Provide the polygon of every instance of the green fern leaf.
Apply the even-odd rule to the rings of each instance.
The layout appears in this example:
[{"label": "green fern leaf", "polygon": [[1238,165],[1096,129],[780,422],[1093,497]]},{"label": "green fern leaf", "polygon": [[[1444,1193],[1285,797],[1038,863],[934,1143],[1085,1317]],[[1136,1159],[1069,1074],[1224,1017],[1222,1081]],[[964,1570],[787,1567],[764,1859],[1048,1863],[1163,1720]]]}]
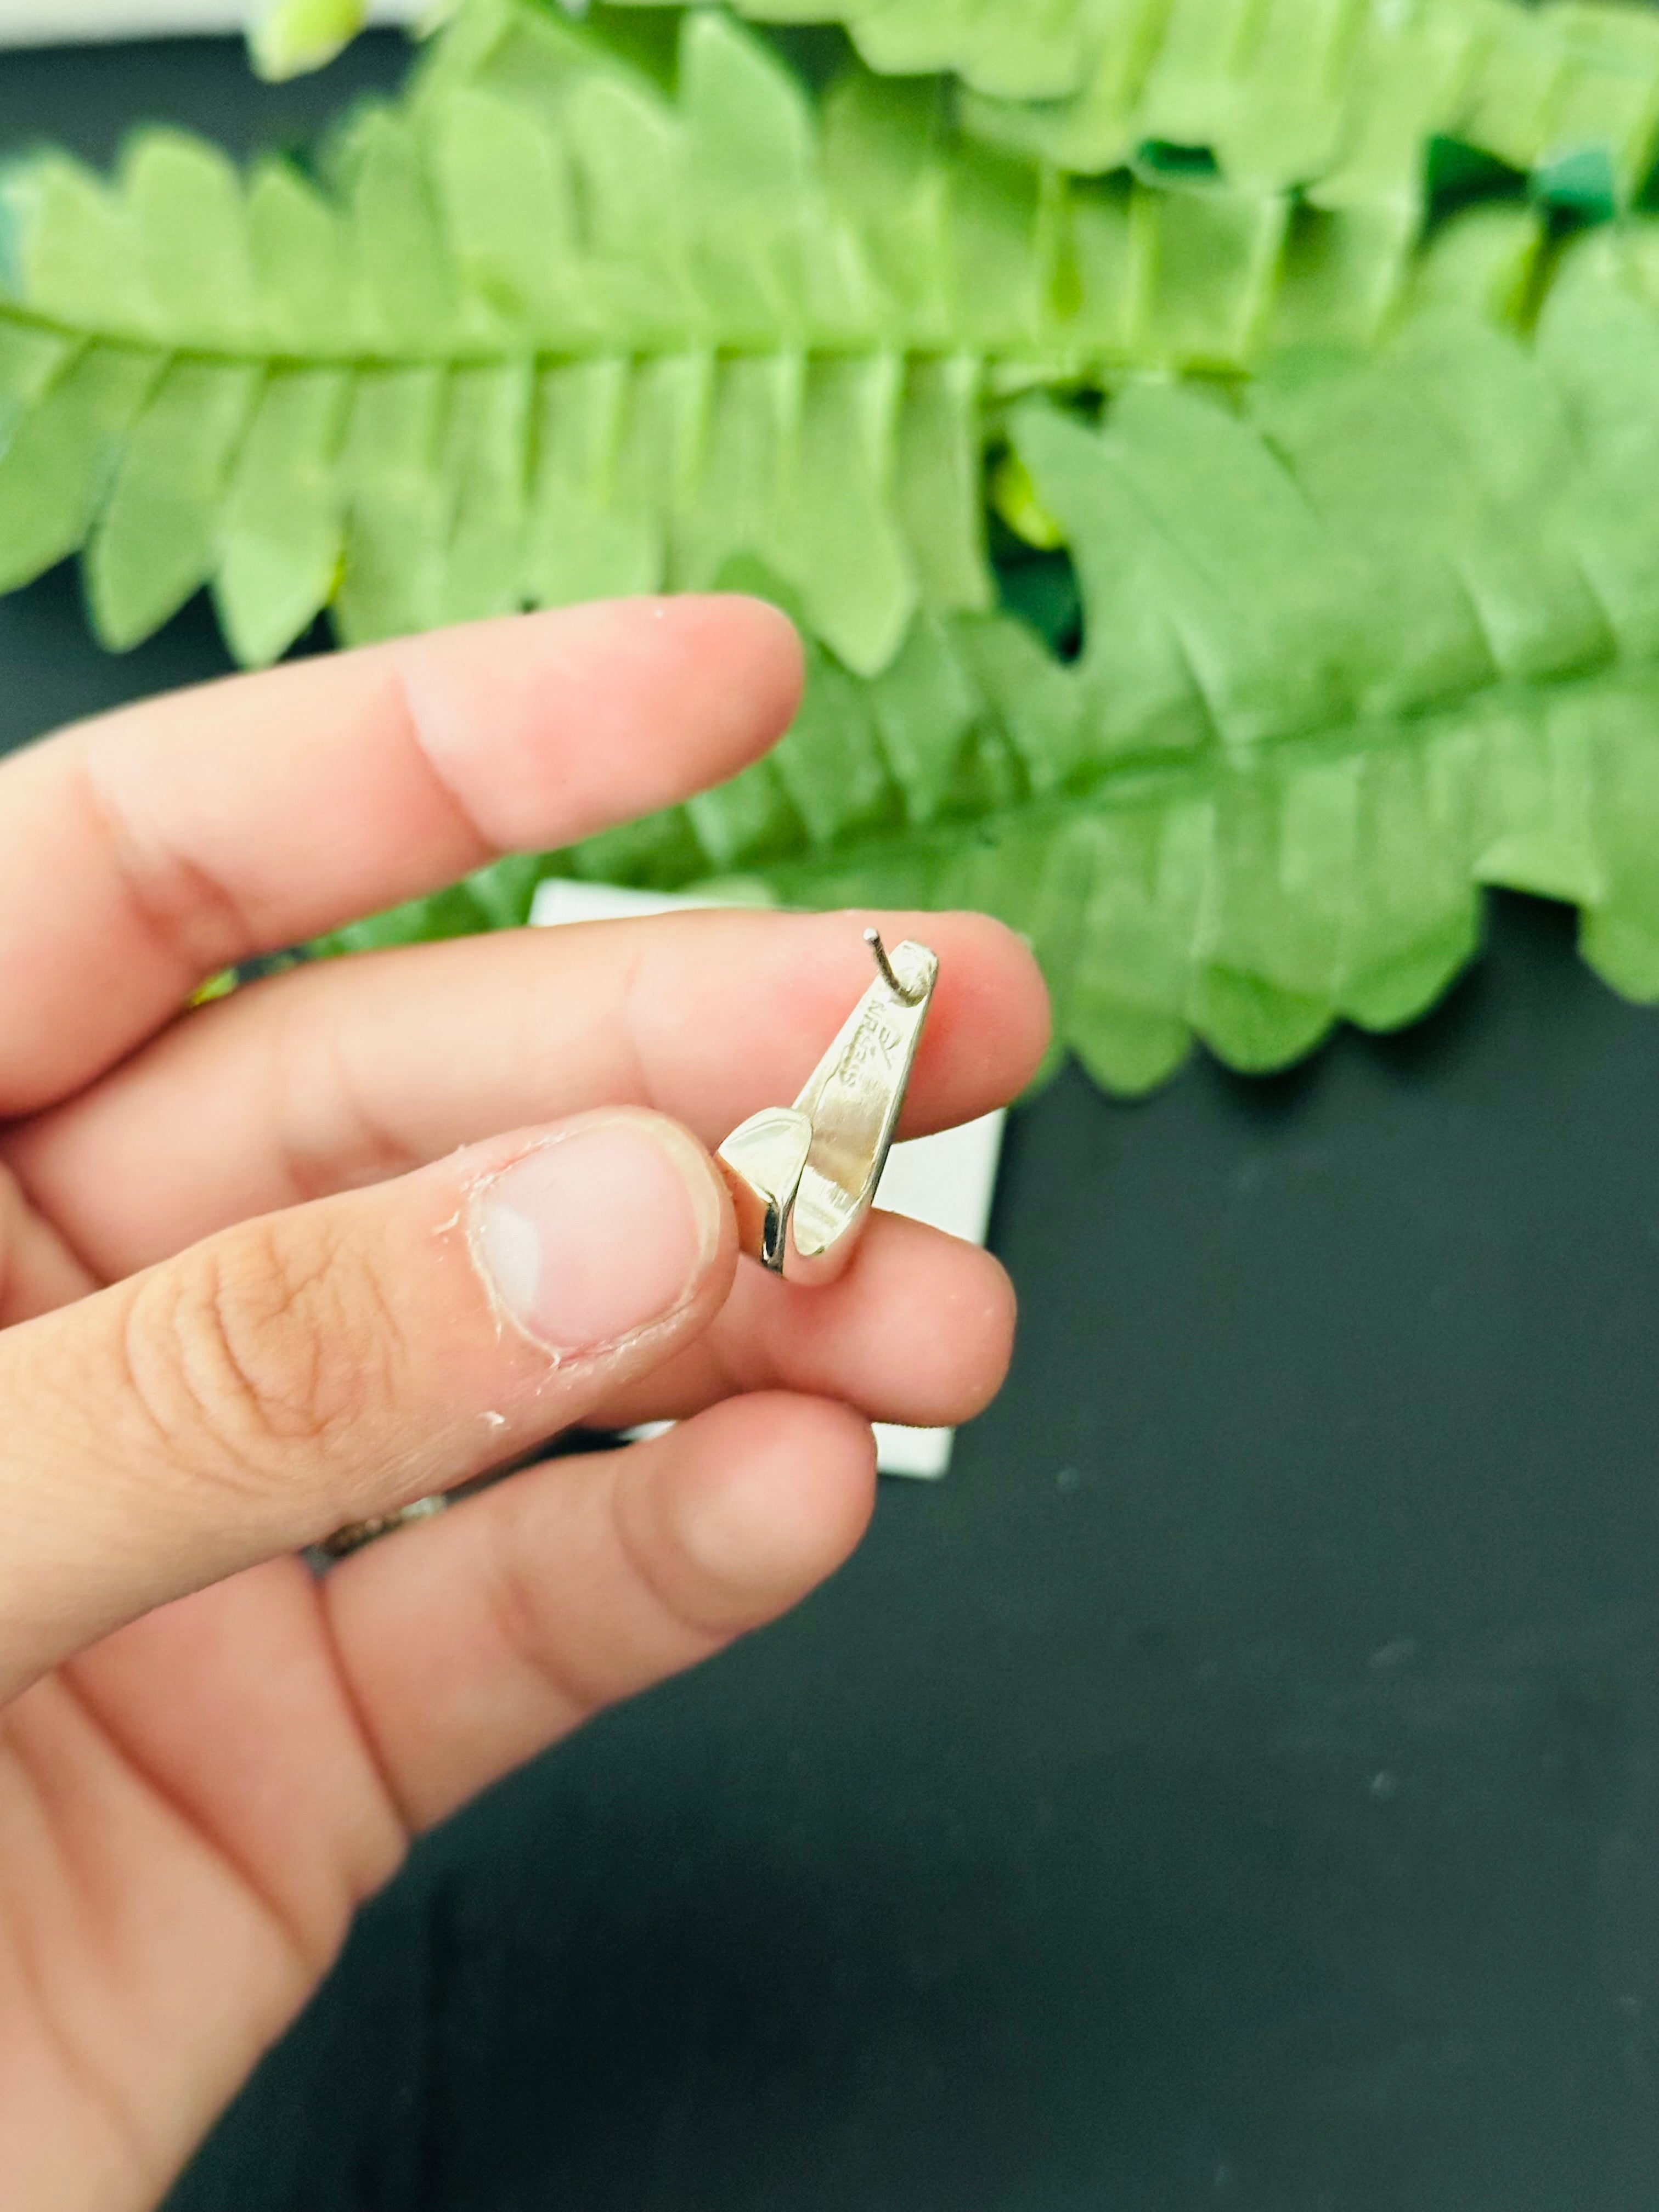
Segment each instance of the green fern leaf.
[{"label": "green fern leaf", "polygon": [[1228,403],[1210,392],[1134,386],[1093,426],[1036,398],[1012,416],[1014,445],[1043,505],[1063,523],[1084,586],[1085,649],[1067,666],[1011,617],[921,615],[889,669],[861,683],[817,647],[803,716],[773,757],[689,805],[575,848],[360,927],[348,941],[370,943],[523,918],[538,872],[558,872],[806,903],[969,904],[998,913],[1033,938],[1054,988],[1061,1036],[1103,1083],[1135,1091],[1167,1076],[1197,1034],[1233,1066],[1267,1070],[1304,1054],[1339,1018],[1386,1030],[1422,1012],[1476,949],[1482,885],[1506,885],[1577,904],[1586,958],[1621,992],[1659,1000],[1659,224],[1592,233],[1568,252],[1530,346],[1463,314],[1428,313],[1381,357],[1287,355]]},{"label": "green fern leaf", "polygon": [[1042,386],[1108,385],[1146,369],[1237,373],[1285,343],[1370,339],[1431,283],[1456,241],[1495,227],[1501,283],[1459,262],[1451,285],[1510,310],[1544,234],[1524,209],[1479,210],[1419,261],[1412,211],[1325,208],[1207,178],[1074,179],[959,138],[933,84],[898,84],[851,68],[817,105],[769,48],[716,10],[690,12],[665,61],[653,15],[631,51],[525,0],[473,0],[398,104],[370,106],[349,121],[319,185],[274,161],[240,175],[218,151],[172,130],[141,133],[110,184],[56,154],[17,165],[4,179],[0,326],[0,586],[84,547],[92,615],[106,644],[130,646],[206,584],[239,658],[270,659],[328,606],[346,641],[608,592],[707,587],[734,558],[760,561],[793,595],[805,623],[848,669],[868,677],[889,665],[917,616],[987,611],[994,595],[985,547],[982,456],[1006,398]]},{"label": "green fern leaf", "polygon": [[[798,724],[765,763],[684,807],[544,861],[521,858],[340,935],[341,947],[513,922],[548,869],[761,899],[981,904],[1029,931],[1054,984],[1063,1036],[1101,1079],[1133,1091],[1166,1074],[1196,1032],[1240,1067],[1282,1066],[1342,1018],[1387,1028],[1429,1004],[1474,945],[1482,884],[1515,884],[1578,904],[1587,957],[1622,990],[1659,997],[1659,257],[1653,223],[1627,216],[1569,246],[1522,199],[1474,207],[1419,244],[1424,134],[1452,128],[1582,215],[1626,199],[1653,137],[1644,32],[1620,47],[1602,9],[1546,10],[1522,38],[1501,0],[1442,0],[1395,17],[1285,0],[1234,21],[1218,0],[1022,9],[1029,58],[1065,47],[1085,74],[1071,106],[1006,107],[963,137],[945,87],[845,70],[817,101],[768,46],[719,11],[604,10],[597,30],[526,0],[471,0],[398,102],[359,112],[316,183],[274,161],[240,175],[213,149],[171,131],[141,135],[111,185],[56,155],[15,167],[0,191],[0,588],[81,549],[100,635],[131,644],[205,584],[240,659],[274,659],[325,607],[348,641],[610,592],[736,586],[768,590],[807,630],[811,679]],[[984,459],[1006,447],[995,479],[1005,513],[1069,549],[1084,598],[1084,652],[1067,664],[994,600],[985,540]],[[1011,19],[967,0],[884,0],[853,27],[884,67]],[[1133,167],[1103,176],[1053,137],[1086,123],[1103,54],[1135,60]],[[1296,159],[1274,168],[1249,152],[1258,113]],[[1035,61],[1020,83],[978,68],[988,94],[1035,98]]]},{"label": "green fern leaf", "polygon": [[1089,172],[1117,167],[1150,141],[1200,145],[1211,150],[1223,174],[1239,184],[1302,185],[1317,204],[1337,207],[1420,200],[1425,144],[1436,135],[1463,142],[1532,179],[1540,197],[1627,205],[1652,166],[1659,126],[1659,22],[1639,9],[1565,1],[1533,9],[1503,0],[1419,0],[1416,7],[1387,8],[1358,0],[1276,0],[1250,27],[1240,20],[1231,39],[1215,0],[1171,11],[1165,37],[1141,70],[1125,75],[1121,53],[1103,49],[1091,78],[1069,99],[1042,111],[969,97],[969,119],[993,137]]},{"label": "green fern leaf", "polygon": [[[1088,174],[1119,169],[1159,145],[1206,150],[1231,183],[1261,189],[1305,187],[1328,206],[1374,205],[1419,198],[1424,145],[1437,134],[1457,139],[1535,179],[1544,196],[1627,204],[1651,167],[1659,131],[1659,21],[1642,8],[1568,0],[1529,9],[1510,0],[734,0],[741,14],[770,23],[840,21],[872,69],[902,74],[952,72],[965,82],[964,118],[987,137]],[[612,0],[615,6],[659,5],[659,0]]]}]

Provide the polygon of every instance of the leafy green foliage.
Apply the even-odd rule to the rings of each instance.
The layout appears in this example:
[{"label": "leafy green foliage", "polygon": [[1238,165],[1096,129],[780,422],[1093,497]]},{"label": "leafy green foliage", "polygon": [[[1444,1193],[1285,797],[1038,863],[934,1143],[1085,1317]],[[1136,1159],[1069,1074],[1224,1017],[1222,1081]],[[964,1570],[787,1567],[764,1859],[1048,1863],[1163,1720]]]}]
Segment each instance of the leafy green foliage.
[{"label": "leafy green foliage", "polygon": [[[773,757],[719,792],[563,855],[517,859],[334,939],[337,948],[514,923],[549,871],[787,901],[981,904],[1031,933],[1054,987],[1063,1035],[1103,1081],[1137,1090],[1169,1072],[1195,1031],[1240,1067],[1280,1066],[1340,1018],[1389,1027],[1428,1004],[1474,945],[1481,884],[1516,884],[1579,904],[1588,957],[1620,989],[1659,997],[1659,228],[1630,214],[1575,234],[1561,213],[1609,216],[1647,161],[1658,109],[1639,30],[1622,47],[1611,11],[1444,0],[1376,12],[1338,0],[889,1],[843,14],[869,58],[896,70],[922,34],[985,95],[842,66],[817,96],[767,40],[719,9],[609,6],[580,26],[540,0],[467,0],[399,99],[349,118],[317,177],[271,160],[243,175],[209,145],[170,131],[136,137],[112,183],[54,154],[15,166],[0,186],[0,589],[81,550],[92,618],[107,644],[135,643],[205,584],[241,660],[273,659],[325,609],[346,641],[612,592],[741,585],[779,599],[808,633],[811,683],[798,723]],[[1030,69],[1066,44],[1079,73],[1045,103],[992,63],[1016,20]],[[1080,149],[1109,52],[1127,88],[1123,138]],[[993,572],[987,487],[1000,522],[1053,555]],[[1081,652],[1056,653],[1081,591]]]},{"label": "leafy green foliage", "polygon": [[[989,346],[1027,343],[1040,318],[1016,304],[999,331],[939,295],[910,311],[876,280],[870,246],[825,186],[814,118],[801,89],[744,34],[712,16],[687,26],[681,104],[556,21],[500,9],[514,52],[351,125],[324,190],[276,162],[242,180],[213,149],[171,131],[137,139],[112,188],[56,155],[15,170],[7,186],[11,248],[4,389],[15,425],[0,470],[0,583],[14,584],[85,542],[93,617],[111,645],[137,641],[207,581],[241,658],[271,658],[336,594],[338,627],[352,641],[527,604],[708,581],[732,550],[751,550],[794,582],[819,630],[856,666],[880,665],[917,605],[983,605],[979,404]],[[1027,187],[941,218],[963,279],[1027,252],[1036,208]]]},{"label": "leafy green foliage", "polygon": [[872,69],[896,73],[956,72],[972,90],[964,112],[975,128],[1073,170],[1101,174],[1163,147],[1206,149],[1231,182],[1261,187],[1311,186],[1314,202],[1331,208],[1417,199],[1425,144],[1435,135],[1460,140],[1575,198],[1589,189],[1627,202],[1651,166],[1659,125],[1659,21],[1636,7],[1562,0],[1533,9],[1503,0],[736,0],[741,13],[768,22],[841,21]]},{"label": "leafy green foliage", "polygon": [[[1503,884],[1577,903],[1591,964],[1632,996],[1659,999],[1659,225],[1591,234],[1568,253],[1531,346],[1458,313],[1425,314],[1382,357],[1287,355],[1228,403],[1213,392],[1134,386],[1094,426],[1034,398],[1011,424],[1021,459],[1073,545],[1085,594],[1085,650],[1067,666],[1010,617],[920,617],[892,666],[864,685],[819,651],[804,714],[776,754],[712,795],[542,864],[544,870],[817,903],[974,904],[1029,932],[1054,985],[1061,1036],[1103,1082],[1133,1091],[1167,1075],[1197,1031],[1231,1065],[1259,1071],[1297,1058],[1339,1018],[1388,1029],[1422,1012],[1476,947],[1480,885]],[[347,941],[384,941],[523,917],[538,868],[516,860],[447,896],[368,925]]]},{"label": "leafy green foliage", "polygon": [[[706,586],[738,555],[759,559],[794,592],[807,623],[850,668],[873,674],[893,657],[914,615],[988,607],[981,456],[1001,395],[1159,368],[1235,371],[1285,341],[1369,337],[1440,264],[1410,261],[1414,218],[1317,210],[1214,181],[1070,180],[965,144],[947,127],[936,86],[893,86],[854,69],[830,89],[821,115],[787,69],[722,14],[693,12],[679,33],[677,96],[608,43],[520,0],[479,0],[400,106],[366,109],[343,132],[323,186],[274,161],[242,178],[213,148],[171,131],[137,137],[112,185],[59,155],[25,162],[8,176],[0,387],[13,427],[0,463],[0,589],[85,545],[91,613],[106,644],[133,644],[207,583],[239,658],[272,659],[329,604],[348,642],[512,608],[626,591]],[[1486,210],[1480,283],[1500,307],[1519,291],[1542,234],[1521,209]]]}]

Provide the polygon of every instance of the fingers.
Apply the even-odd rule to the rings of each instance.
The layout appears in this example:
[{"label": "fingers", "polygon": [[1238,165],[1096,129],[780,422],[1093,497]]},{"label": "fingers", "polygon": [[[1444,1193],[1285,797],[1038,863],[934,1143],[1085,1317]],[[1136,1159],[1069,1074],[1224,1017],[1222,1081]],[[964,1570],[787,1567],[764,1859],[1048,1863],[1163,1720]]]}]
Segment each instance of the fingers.
[{"label": "fingers", "polygon": [[702,1329],[727,1293],[737,1260],[730,1205],[708,1156],[674,1123],[623,1109],[494,1140],[402,1180],[241,1224],[125,1283],[0,1334],[0,1705],[50,1665],[143,1610],[255,1562],[486,1470],[576,1419]]},{"label": "fingers", "polygon": [[317,1635],[317,1579],[301,1559],[285,1555],[156,1608],[93,1645],[9,1709],[14,1713],[46,1689],[64,1681],[136,1769],[227,1866],[240,1871],[294,1940],[313,1976],[324,1971],[344,1938],[353,1911],[397,1869],[407,1838],[363,1750],[362,1729],[325,1638]]},{"label": "fingers", "polygon": [[730,776],[778,736],[793,713],[799,686],[799,649],[784,617],[755,600],[686,597],[604,605],[486,623],[292,665],[153,702],[70,730],[0,766],[0,1002],[8,1012],[0,1057],[0,1115],[30,1110],[76,1086],[139,1041],[218,968],[450,882],[501,851],[559,845]]},{"label": "fingers", "polygon": [[[402,1170],[501,1129],[619,1099],[671,1113],[712,1147],[755,1108],[793,1098],[870,978],[862,915],[689,914],[462,940],[296,970],[191,1014],[94,1091],[10,1133],[1,1148],[33,1199],[107,1279],[131,1272],[234,1220]],[[902,1134],[948,1126],[1003,1103],[1024,1085],[1047,1042],[1048,1009],[1039,969],[1024,942],[988,918],[969,915],[881,915],[884,933],[924,937],[940,953],[940,977],[911,1085]]]},{"label": "fingers", "polygon": [[875,1459],[869,1429],[845,1409],[820,1401],[767,1395],[730,1401],[649,1445],[544,1466],[365,1549],[331,1574],[323,1589],[343,1672],[389,1785],[411,1827],[427,1826],[603,1707],[694,1662],[794,1603],[842,1562],[861,1535],[872,1507]]},{"label": "fingers", "polygon": [[29,1206],[14,1177],[0,1166],[0,1329],[50,1310],[89,1293],[97,1285],[88,1269],[68,1248],[61,1237]]},{"label": "fingers", "polygon": [[823,1289],[784,1283],[753,1265],[739,1267],[730,1297],[710,1328],[675,1356],[597,1402],[588,1418],[597,1427],[621,1429],[649,1420],[679,1419],[733,1393],[781,1389],[834,1398],[872,1419],[921,1426],[959,1425],[981,1410],[1002,1384],[1012,1354],[1015,1315],[1013,1288],[1000,1262],[981,1249],[899,1216],[877,1213],[872,1218],[851,1268]]}]

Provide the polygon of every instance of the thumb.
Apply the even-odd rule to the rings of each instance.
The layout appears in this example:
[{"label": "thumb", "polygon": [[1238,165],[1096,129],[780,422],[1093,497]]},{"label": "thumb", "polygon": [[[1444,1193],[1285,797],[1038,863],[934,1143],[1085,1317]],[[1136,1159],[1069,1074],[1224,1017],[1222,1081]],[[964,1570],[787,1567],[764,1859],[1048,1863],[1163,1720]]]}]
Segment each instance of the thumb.
[{"label": "thumb", "polygon": [[109,1289],[0,1334],[0,1704],[58,1660],[143,1611],[258,1561],[464,1480],[532,1446],[686,1344],[723,1304],[736,1266],[735,1227],[717,1170],[690,1134],[659,1115],[620,1109],[590,1114],[468,1149],[406,1177],[245,1223]]}]

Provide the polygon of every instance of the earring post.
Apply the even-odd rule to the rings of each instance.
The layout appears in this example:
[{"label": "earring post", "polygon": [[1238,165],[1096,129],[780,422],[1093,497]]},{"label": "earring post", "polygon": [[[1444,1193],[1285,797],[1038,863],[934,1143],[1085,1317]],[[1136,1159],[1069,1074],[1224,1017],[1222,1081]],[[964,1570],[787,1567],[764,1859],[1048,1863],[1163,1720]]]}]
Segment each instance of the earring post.
[{"label": "earring post", "polygon": [[890,989],[908,1006],[918,1006],[926,994],[925,990],[911,991],[902,984],[893,968],[880,933],[871,926],[863,932],[864,939],[870,949],[879,973]]}]

